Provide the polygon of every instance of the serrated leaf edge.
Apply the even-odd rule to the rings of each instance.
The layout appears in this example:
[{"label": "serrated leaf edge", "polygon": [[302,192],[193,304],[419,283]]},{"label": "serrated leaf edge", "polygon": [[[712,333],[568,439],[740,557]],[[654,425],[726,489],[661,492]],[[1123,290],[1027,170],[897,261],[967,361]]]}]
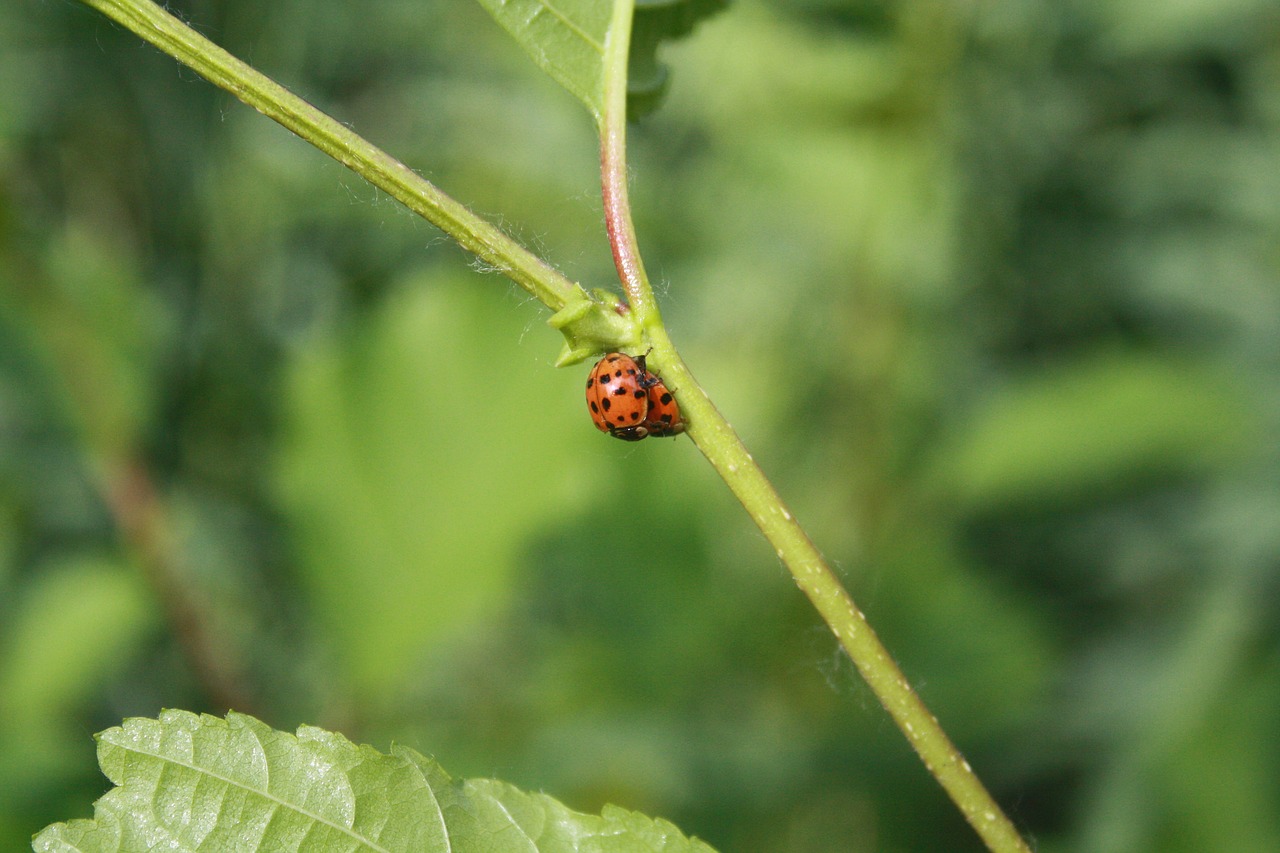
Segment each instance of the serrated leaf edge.
[{"label": "serrated leaf edge", "polygon": [[[106,737],[111,732],[127,732],[123,725],[104,732],[99,736],[113,747],[134,755],[149,757],[179,767],[183,767],[240,790],[255,794],[287,810],[308,818],[319,824],[332,827],[345,835],[379,853],[391,853],[395,852],[357,833],[353,829],[316,814],[268,792],[194,764],[134,747]],[[208,726],[210,720],[247,730],[253,737],[265,754],[268,750],[262,739],[258,726],[276,735],[293,740],[296,747],[301,748],[303,743],[297,735],[271,728],[253,717],[231,711],[225,718],[208,715],[192,716],[201,727]],[[149,722],[155,722],[163,726],[167,725],[163,719],[145,718],[133,718]]]}]

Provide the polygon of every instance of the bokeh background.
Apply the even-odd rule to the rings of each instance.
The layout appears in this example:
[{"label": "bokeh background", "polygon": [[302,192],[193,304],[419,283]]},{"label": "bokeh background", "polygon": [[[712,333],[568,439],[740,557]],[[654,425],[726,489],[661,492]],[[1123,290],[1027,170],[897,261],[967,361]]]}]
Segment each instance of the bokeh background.
[{"label": "bokeh background", "polygon": [[[978,850],[978,843],[881,711],[759,535],[686,439],[621,444],[594,431],[581,398],[587,366],[552,369],[560,343],[540,305],[322,155],[88,9],[67,0],[29,0],[0,10],[0,848],[20,850],[43,824],[86,815],[107,784],[96,768],[91,733],[165,707],[253,713],[280,729],[317,723],[387,750],[393,739],[435,756],[455,776],[496,776],[588,811],[610,801],[667,818],[725,851]],[[1280,845],[1280,9],[1272,0],[902,2],[744,0],[662,52],[672,71],[666,104],[631,131],[637,228],[673,337],[970,761],[1040,851],[1275,851]],[[318,104],[512,232],[587,287],[617,287],[602,227],[594,133],[581,106],[541,73],[477,4],[418,0],[174,0],[169,6],[212,38]]]}]

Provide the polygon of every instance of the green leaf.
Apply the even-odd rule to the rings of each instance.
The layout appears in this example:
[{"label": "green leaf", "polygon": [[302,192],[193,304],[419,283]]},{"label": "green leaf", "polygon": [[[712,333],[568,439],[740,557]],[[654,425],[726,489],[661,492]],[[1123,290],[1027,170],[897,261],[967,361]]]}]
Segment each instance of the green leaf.
[{"label": "green leaf", "polygon": [[[614,4],[605,0],[479,0],[486,10],[505,28],[544,71],[584,103],[598,121],[604,109],[604,82],[605,46]],[[657,48],[664,40],[686,36],[698,21],[723,8],[728,0],[640,0],[635,5],[629,67],[628,112],[633,119],[655,108],[667,86],[667,71],[656,58]]]},{"label": "green leaf", "polygon": [[1072,501],[1105,486],[1152,472],[1186,470],[1231,463],[1250,445],[1259,428],[1257,416],[1230,378],[1171,358],[1106,351],[1060,366],[992,396],[965,425],[939,444],[934,471],[935,482],[960,503],[973,509],[1026,501]]},{"label": "green leaf", "polygon": [[[284,384],[283,426],[277,465],[278,492],[300,556],[299,578],[345,679],[367,704],[390,700],[412,682],[427,651],[466,636],[505,610],[530,537],[572,506],[579,492],[565,472],[576,450],[562,436],[596,437],[583,413],[579,382],[547,370],[518,342],[527,319],[511,309],[510,299],[498,290],[481,290],[463,276],[432,275],[408,278],[401,290],[342,340],[319,339],[297,350]],[[512,413],[537,413],[530,423]]]},{"label": "green leaf", "polygon": [[0,732],[9,729],[28,733],[30,727],[42,727],[96,693],[102,682],[126,662],[132,650],[156,622],[155,602],[136,571],[109,559],[81,556],[44,563],[15,607],[6,613],[6,621],[0,634],[3,650],[0,654]]},{"label": "green leaf", "polygon": [[252,717],[232,712],[225,719],[170,709],[157,719],[133,718],[98,735],[98,762],[115,787],[95,803],[95,818],[50,825],[34,838],[35,851],[233,850],[238,851],[473,851],[705,851],[713,848],[684,836],[672,824],[608,806],[599,816],[573,812],[547,795],[526,793],[504,783],[488,780],[453,780],[437,763],[410,749],[397,746],[389,755],[318,728],[302,726],[296,736],[272,729]]},{"label": "green leaf", "polygon": [[665,40],[687,37],[698,22],[724,8],[729,0],[636,0],[628,67],[628,117],[634,120],[653,111],[660,103],[668,88],[669,76],[667,67],[657,59],[658,48]]},{"label": "green leaf", "polygon": [[157,311],[143,274],[133,266],[136,259],[87,226],[71,224],[47,248],[45,265],[49,275],[46,285],[35,289],[26,307],[31,312],[29,329],[48,360],[54,393],[61,393],[91,452],[109,457],[134,448],[154,403],[153,369],[164,332],[163,312]]},{"label": "green leaf", "polygon": [[604,46],[612,11],[612,3],[601,0],[479,0],[503,28],[507,30],[544,71],[583,102],[596,118],[603,113]]}]

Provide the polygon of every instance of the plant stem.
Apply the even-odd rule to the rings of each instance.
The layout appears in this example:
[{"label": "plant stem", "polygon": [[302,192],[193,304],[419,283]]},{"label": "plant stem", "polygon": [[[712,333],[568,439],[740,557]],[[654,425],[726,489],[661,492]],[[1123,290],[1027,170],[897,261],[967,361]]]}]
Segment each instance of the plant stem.
[{"label": "plant stem", "polygon": [[463,247],[521,286],[554,311],[558,311],[581,292],[577,285],[487,221],[477,215],[358,134],[208,40],[149,0],[81,0],[179,61],[324,152],[447,233]]},{"label": "plant stem", "polygon": [[689,422],[687,433],[731,489],[840,642],[859,671],[922,760],[986,844],[992,851],[1028,851],[1027,845],[918,695],[853,601],[730,426],[699,387],[683,362],[678,359],[662,364],[663,382],[672,390]]},{"label": "plant stem", "polygon": [[239,646],[222,638],[214,628],[218,614],[197,573],[192,572],[176,527],[172,508],[138,450],[140,432],[129,394],[118,395],[115,368],[120,355],[100,324],[90,321],[76,301],[62,298],[59,286],[32,268],[24,270],[24,299],[30,310],[25,322],[39,342],[58,396],[65,400],[66,412],[94,487],[112,519],[122,549],[151,588],[187,665],[212,706],[254,712],[258,708]]},{"label": "plant stem", "polygon": [[922,760],[985,843],[993,851],[1029,851],[1024,841],[919,697],[868,622],[725,419],[698,384],[668,338],[644,270],[628,201],[625,152],[627,55],[633,6],[629,1],[617,0],[606,43],[604,111],[600,119],[603,198],[607,227],[617,268],[637,321],[652,346],[649,360],[676,398],[687,421],[687,434],[731,489],[840,642],[864,678]]},{"label": "plant stem", "polygon": [[623,0],[614,3],[613,15],[605,41],[603,111],[600,118],[602,192],[606,227],[620,280],[626,292],[636,322],[645,332],[658,334],[665,338],[660,313],[644,268],[630,211],[627,175],[626,146],[626,107],[628,60],[634,4]]},{"label": "plant stem", "polygon": [[[636,322],[653,347],[650,359],[678,400],[689,423],[688,434],[718,472],[775,549],[913,747],[992,851],[1027,851],[1027,846],[906,680],[865,619],[734,432],[696,382],[667,336],[640,257],[627,194],[625,146],[627,52],[629,47],[632,3],[616,1],[606,46],[605,109],[600,119],[602,180],[606,221],[615,259]],[[459,243],[558,312],[579,293],[579,288],[518,243],[360,136],[199,35],[148,0],[82,0],[323,151],[446,232]]]},{"label": "plant stem", "polygon": [[160,600],[167,620],[197,681],[203,686],[213,706],[253,714],[257,709],[256,701],[248,686],[242,663],[236,659],[233,651],[210,630],[212,619],[205,597],[182,565],[183,550],[175,541],[172,518],[168,506],[160,497],[148,470],[137,459],[121,458],[100,461],[97,465],[99,488],[127,547],[133,552],[135,561]]}]

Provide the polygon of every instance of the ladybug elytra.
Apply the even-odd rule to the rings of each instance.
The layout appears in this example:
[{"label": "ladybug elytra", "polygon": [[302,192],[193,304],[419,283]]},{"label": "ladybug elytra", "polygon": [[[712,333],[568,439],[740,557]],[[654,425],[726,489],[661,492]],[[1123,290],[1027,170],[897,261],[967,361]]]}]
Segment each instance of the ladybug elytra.
[{"label": "ladybug elytra", "polygon": [[593,367],[586,384],[586,397],[592,418],[597,428],[623,440],[637,441],[649,435],[645,423],[649,408],[648,386],[642,383],[647,373],[643,366],[643,356],[639,361],[621,353],[609,353]]},{"label": "ladybug elytra", "polygon": [[685,427],[678,405],[659,377],[647,371],[644,382],[647,386],[649,407],[644,424],[649,436],[665,437],[678,435],[684,431]]},{"label": "ladybug elytra", "polygon": [[588,405],[597,428],[621,440],[638,441],[648,436],[661,437],[674,436],[684,432],[685,426],[678,405],[659,377],[647,370],[644,355],[632,357],[622,353],[609,353],[596,364],[587,380],[586,393]]}]

